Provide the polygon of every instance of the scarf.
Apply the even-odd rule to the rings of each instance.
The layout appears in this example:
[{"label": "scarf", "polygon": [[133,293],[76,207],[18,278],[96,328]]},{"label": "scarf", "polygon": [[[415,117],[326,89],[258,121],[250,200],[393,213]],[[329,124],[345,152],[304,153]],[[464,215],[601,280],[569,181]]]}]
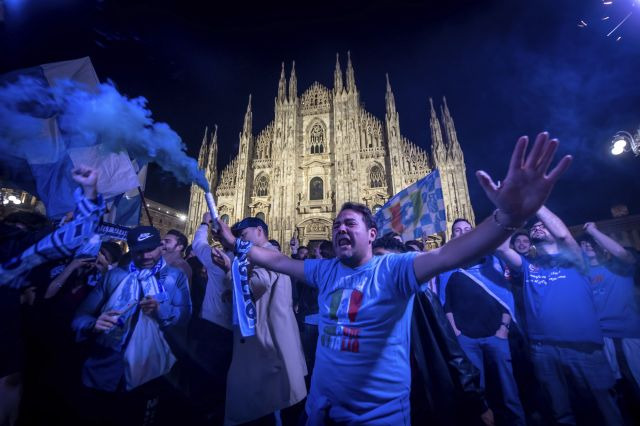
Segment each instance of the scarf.
[{"label": "scarf", "polygon": [[239,326],[242,336],[246,337],[255,335],[256,315],[256,308],[253,299],[248,279],[248,269],[249,263],[247,257],[249,251],[253,244],[238,238],[236,241],[235,254],[236,256],[232,264],[233,294],[233,307],[232,311],[234,324]]},{"label": "scarf", "polygon": [[151,296],[165,292],[162,283],[156,279],[156,274],[167,265],[162,256],[157,263],[150,269],[138,269],[132,261],[129,265],[128,273],[117,286],[103,307],[102,312],[113,310],[123,312],[118,316],[117,325],[104,334],[106,341],[106,346],[119,349],[123,347],[131,331],[131,324],[132,320],[139,309],[138,306],[141,299],[147,296]]},{"label": "scarf", "polygon": [[465,268],[460,268],[440,274],[440,283],[439,296],[443,307],[445,303],[446,286],[451,275],[456,272],[461,272],[482,288],[485,292],[499,303],[509,314],[515,323],[517,323],[515,312],[515,303],[510,283],[504,278],[504,274],[501,263],[495,256],[489,255],[484,258],[481,263]]},{"label": "scarf", "polygon": [[0,266],[0,286],[7,285],[17,288],[25,285],[24,277],[30,270],[47,261],[68,257],[73,255],[78,248],[86,244],[95,235],[95,231],[106,206],[100,194],[95,203],[84,196],[79,187],[74,194],[77,205],[73,220],[49,234],[27,249],[20,255]]}]

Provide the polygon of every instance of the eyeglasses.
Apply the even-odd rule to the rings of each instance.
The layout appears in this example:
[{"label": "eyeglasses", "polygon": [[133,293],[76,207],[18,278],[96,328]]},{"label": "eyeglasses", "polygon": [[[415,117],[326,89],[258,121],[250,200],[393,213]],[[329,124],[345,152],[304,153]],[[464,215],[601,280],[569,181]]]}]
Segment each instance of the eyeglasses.
[{"label": "eyeglasses", "polygon": [[531,225],[530,232],[532,232],[533,231],[546,229],[545,225],[540,223],[541,224],[536,224],[532,226]]}]

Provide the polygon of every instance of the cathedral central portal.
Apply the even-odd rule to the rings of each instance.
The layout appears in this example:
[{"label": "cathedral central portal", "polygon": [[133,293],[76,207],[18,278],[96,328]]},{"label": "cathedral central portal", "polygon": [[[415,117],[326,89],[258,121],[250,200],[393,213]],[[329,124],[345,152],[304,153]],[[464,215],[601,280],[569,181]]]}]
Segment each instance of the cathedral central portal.
[{"label": "cathedral central portal", "polygon": [[[269,226],[269,238],[278,239],[286,253],[288,242],[296,231],[302,245],[318,240],[331,239],[332,222],[340,206],[347,201],[363,203],[374,211],[381,207],[390,197],[436,168],[440,170],[448,224],[458,217],[464,217],[473,223],[474,217],[469,198],[463,155],[445,99],[438,118],[431,99],[431,124],[432,156],[401,135],[395,100],[388,78],[386,85],[386,112],[384,123],[365,110],[361,104],[350,56],[348,57],[345,80],[337,57],[334,75],[334,86],[331,90],[316,81],[299,97],[294,62],[288,82],[283,64],[275,105],[274,120],[254,136],[252,126],[251,96],[246,112],[237,155],[217,176],[217,132],[205,133],[199,157],[199,165],[206,173],[215,196],[221,218],[231,225],[247,216],[261,217]],[[191,239],[207,207],[200,187],[192,186],[187,229]]]}]

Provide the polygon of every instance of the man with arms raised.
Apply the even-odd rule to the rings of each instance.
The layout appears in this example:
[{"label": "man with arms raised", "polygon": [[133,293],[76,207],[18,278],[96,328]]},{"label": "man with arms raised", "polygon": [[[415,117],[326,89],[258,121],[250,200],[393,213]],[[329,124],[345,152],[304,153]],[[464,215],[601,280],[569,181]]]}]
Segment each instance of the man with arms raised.
[{"label": "man with arms raised", "polygon": [[[320,425],[330,421],[352,424],[368,423],[410,425],[409,400],[410,382],[409,347],[410,311],[408,307],[412,295],[419,290],[419,285],[440,273],[466,263],[493,250],[544,203],[554,184],[570,163],[571,157],[565,157],[554,170],[546,174],[558,144],[544,133],[538,136],[531,152],[525,157],[528,138],[520,138],[513,153],[508,173],[501,186],[497,186],[485,172],[478,172],[477,176],[489,198],[498,207],[493,215],[467,234],[436,250],[422,253],[393,254],[373,257],[372,244],[378,233],[369,208],[355,203],[345,203],[333,223],[333,241],[336,259],[297,261],[273,251],[254,246],[248,249],[248,258],[253,263],[304,280],[319,291],[319,338],[315,369],[306,408],[309,425]],[[219,221],[221,228],[219,235],[224,244],[230,247],[237,243],[226,224]]]},{"label": "man with arms raised", "polygon": [[622,424],[620,413],[610,391],[614,384],[614,379],[603,351],[603,339],[581,249],[562,220],[543,205],[536,213],[538,219],[530,229],[530,238],[536,249],[536,257],[531,260],[508,247],[508,240],[501,245],[497,253],[513,272],[523,277],[524,310],[534,372],[548,399],[554,419],[558,424],[576,424],[613,425]]}]

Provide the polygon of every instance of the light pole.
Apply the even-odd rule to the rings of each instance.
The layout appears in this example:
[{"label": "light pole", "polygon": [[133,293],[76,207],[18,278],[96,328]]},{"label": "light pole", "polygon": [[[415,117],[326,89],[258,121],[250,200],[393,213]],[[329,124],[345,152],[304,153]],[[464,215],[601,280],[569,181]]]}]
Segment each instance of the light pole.
[{"label": "light pole", "polygon": [[628,151],[632,151],[636,156],[640,156],[640,127],[635,136],[630,133],[626,131],[618,131],[613,137],[611,141],[611,153],[614,155],[619,155],[623,153]]}]

